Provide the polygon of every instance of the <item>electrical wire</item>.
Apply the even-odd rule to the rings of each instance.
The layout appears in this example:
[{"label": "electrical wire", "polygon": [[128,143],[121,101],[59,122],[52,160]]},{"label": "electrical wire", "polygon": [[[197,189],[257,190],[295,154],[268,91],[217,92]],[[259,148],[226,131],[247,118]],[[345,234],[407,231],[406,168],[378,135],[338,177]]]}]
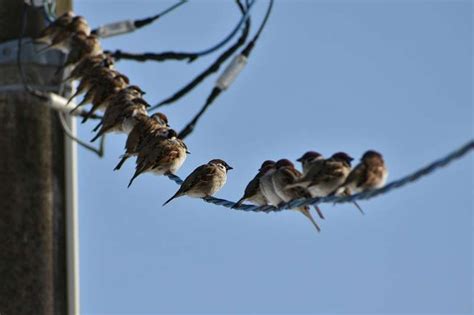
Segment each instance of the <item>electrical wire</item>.
[{"label": "electrical wire", "polygon": [[192,62],[198,58],[212,53],[218,50],[232,40],[232,38],[236,35],[238,31],[241,27],[250,17],[250,11],[256,0],[251,0],[253,1],[248,2],[247,8],[238,23],[230,33],[222,40],[220,42],[209,48],[198,52],[175,52],[171,51],[160,53],[140,53],[140,54],[125,52],[118,50],[110,53],[117,60],[124,59],[137,61],[144,62],[150,60],[160,62],[168,60],[188,60],[188,62]]},{"label": "electrical wire", "polygon": [[91,33],[100,37],[107,37],[129,33],[141,28],[154,22],[160,18],[171,12],[176,9],[180,6],[187,2],[187,0],[181,0],[181,1],[173,5],[161,12],[153,16],[147,18],[135,20],[128,20],[111,23],[94,29]]},{"label": "electrical wire", "polygon": [[[207,99],[205,103],[201,109],[185,127],[179,133],[179,138],[183,139],[193,132],[196,125],[198,121],[201,117],[207,110],[214,101],[221,93],[223,90],[223,88],[218,86],[218,83],[213,89]],[[243,50],[239,56],[243,56],[245,61],[250,55],[260,35],[265,27],[269,17],[272,11],[273,5],[274,0],[269,0],[269,5],[266,12],[265,16],[257,32],[251,41],[247,45]],[[234,80],[235,76],[239,73],[234,73]],[[243,64],[242,67],[239,71],[243,68]]]},{"label": "electrical wire", "polygon": [[134,21],[134,24],[137,29],[143,27],[152,23],[158,19],[162,17],[171,12],[183,4],[187,2],[187,0],[183,0],[171,6],[160,13],[154,16],[145,19],[137,20]]},{"label": "electrical wire", "polygon": [[[337,196],[319,197],[304,199],[296,199],[283,204],[277,208],[269,205],[265,206],[259,206],[244,204],[236,207],[236,202],[213,197],[209,197],[201,198],[206,202],[232,209],[237,210],[256,212],[275,212],[302,207],[308,205],[317,205],[323,203],[330,203],[334,204],[345,203],[352,203],[358,200],[367,200],[387,193],[412,183],[428,175],[462,157],[474,149],[474,141],[471,140],[454,151],[422,168],[402,178],[393,181],[381,188],[360,193],[348,196]],[[171,174],[166,176],[180,186],[183,182],[182,179],[175,175]]]},{"label": "electrical wire", "polygon": [[[235,53],[240,47],[244,45],[248,37],[251,23],[250,17],[245,24],[241,35],[235,44],[230,47],[219,56],[210,66],[182,88],[169,97],[157,104],[152,107],[148,110],[153,111],[165,105],[175,102],[194,89],[198,85],[202,82],[209,76],[219,70],[221,65]],[[237,0],[236,2],[243,16],[246,12],[246,8]]]}]

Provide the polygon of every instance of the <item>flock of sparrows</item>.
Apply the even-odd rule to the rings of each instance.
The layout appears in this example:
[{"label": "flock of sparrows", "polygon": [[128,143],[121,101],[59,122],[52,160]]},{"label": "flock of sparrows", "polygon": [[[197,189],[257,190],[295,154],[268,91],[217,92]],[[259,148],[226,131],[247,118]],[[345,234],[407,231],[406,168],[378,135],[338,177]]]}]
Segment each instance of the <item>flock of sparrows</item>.
[{"label": "flock of sparrows", "polygon": [[[136,156],[136,170],[129,183],[129,187],[138,175],[149,172],[159,175],[175,174],[183,164],[188,153],[186,145],[169,126],[167,117],[162,113],[156,113],[150,116],[147,111],[148,104],[143,98],[145,92],[135,85],[129,85],[129,79],[114,69],[114,60],[107,54],[103,52],[97,37],[91,34],[91,30],[84,18],[71,12],[66,12],[41,32],[36,41],[47,45],[42,51],[52,48],[60,49],[66,52],[68,57],[63,67],[73,67],[65,80],[80,80],[76,93],[70,99],[84,92],[84,97],[74,110],[90,102],[92,106],[84,117],[83,123],[98,110],[104,110],[102,121],[93,130],[98,132],[92,141],[107,133],[119,132],[128,134],[125,146],[125,152],[114,170],[118,170],[128,158]],[[388,174],[381,154],[374,151],[368,151],[362,156],[360,164],[351,170],[351,158],[347,153],[339,152],[326,159],[320,153],[309,151],[297,160],[302,163],[302,172],[298,171],[292,162],[286,159],[275,161],[265,161],[261,166],[258,173],[247,186],[243,196],[233,207],[239,207],[245,200],[258,205],[271,205],[277,207],[293,199],[333,195],[347,195],[381,187],[385,182]],[[196,168],[184,181],[179,189],[163,206],[175,198],[185,195],[190,197],[201,198],[211,196],[221,189],[226,181],[228,171],[232,169],[226,162],[220,159],[214,159]],[[310,213],[308,205],[297,209],[307,217],[320,232],[320,228]],[[325,219],[321,210],[316,206],[315,208],[320,218]]]},{"label": "flock of sparrows", "polygon": [[[386,181],[388,172],[381,154],[370,149],[362,156],[359,164],[352,169],[351,164],[353,158],[343,152],[334,153],[330,158],[325,159],[320,153],[312,151],[307,152],[297,160],[302,166],[302,172],[298,171],[293,163],[287,159],[281,159],[276,162],[271,160],[264,161],[255,177],[249,182],[242,197],[233,207],[239,207],[245,200],[260,206],[267,205],[278,207],[285,203],[295,199],[315,197],[323,197],[331,195],[348,195],[382,187]],[[310,213],[308,205],[296,209],[308,218],[319,232],[320,228]],[[320,218],[325,219],[320,207],[315,206],[316,211]],[[362,209],[354,202],[358,209],[363,213]]]}]

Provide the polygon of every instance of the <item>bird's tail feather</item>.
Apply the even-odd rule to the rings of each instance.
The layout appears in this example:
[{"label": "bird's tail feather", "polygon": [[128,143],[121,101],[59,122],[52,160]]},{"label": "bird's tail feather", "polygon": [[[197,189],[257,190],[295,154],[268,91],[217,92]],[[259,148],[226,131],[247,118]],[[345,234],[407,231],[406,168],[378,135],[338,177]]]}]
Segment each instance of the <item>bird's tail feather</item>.
[{"label": "bird's tail feather", "polygon": [[105,133],[104,132],[102,129],[91,139],[91,142],[94,142]]},{"label": "bird's tail feather", "polygon": [[302,209],[301,208],[299,209],[298,210],[309,219],[316,229],[318,233],[322,230],[320,228],[319,226],[314,219],[309,211],[309,208],[306,207]]},{"label": "bird's tail feather", "polygon": [[235,209],[236,208],[238,207],[244,202],[245,198],[246,197],[243,197],[235,203],[231,208]]},{"label": "bird's tail feather", "polygon": [[103,121],[99,122],[94,128],[93,131],[95,132],[103,125]]},{"label": "bird's tail feather", "polygon": [[314,207],[316,211],[317,212],[319,217],[324,220],[325,218],[320,208],[316,205],[314,205]]},{"label": "bird's tail feather", "polygon": [[138,170],[137,170],[132,177],[127,187],[128,188],[130,187],[133,182],[142,172]]},{"label": "bird's tail feather", "polygon": [[363,215],[365,215],[365,212],[363,210],[356,201],[353,201],[353,203],[358,209],[361,213]]},{"label": "bird's tail feather", "polygon": [[177,192],[170,198],[165,202],[164,202],[162,206],[164,206],[174,199],[181,196],[180,191]]},{"label": "bird's tail feather", "polygon": [[119,170],[125,162],[129,157],[129,156],[130,155],[124,154],[118,164],[115,166],[114,171]]}]

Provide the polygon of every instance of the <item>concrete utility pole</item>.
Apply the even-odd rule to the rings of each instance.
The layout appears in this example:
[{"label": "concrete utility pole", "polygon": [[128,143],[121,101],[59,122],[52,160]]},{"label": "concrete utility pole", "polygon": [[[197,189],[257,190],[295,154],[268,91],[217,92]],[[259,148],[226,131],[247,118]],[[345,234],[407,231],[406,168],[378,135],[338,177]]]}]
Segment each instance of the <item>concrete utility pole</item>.
[{"label": "concrete utility pole", "polygon": [[[52,110],[39,99],[20,88],[22,82],[18,67],[11,59],[16,57],[16,45],[8,45],[7,41],[12,41],[20,37],[21,21],[25,1],[17,0],[0,0],[0,315],[16,315],[71,314],[71,308],[68,304],[68,259],[66,220],[67,216],[66,177],[65,138],[56,112]],[[54,76],[57,66],[44,62],[32,62],[26,55],[23,70],[28,84],[39,89],[47,87],[53,92],[59,93],[59,79]],[[24,47],[29,46],[27,38],[35,37],[44,26],[44,15],[40,8],[27,7]],[[70,9],[71,0],[57,0],[60,10]]]}]

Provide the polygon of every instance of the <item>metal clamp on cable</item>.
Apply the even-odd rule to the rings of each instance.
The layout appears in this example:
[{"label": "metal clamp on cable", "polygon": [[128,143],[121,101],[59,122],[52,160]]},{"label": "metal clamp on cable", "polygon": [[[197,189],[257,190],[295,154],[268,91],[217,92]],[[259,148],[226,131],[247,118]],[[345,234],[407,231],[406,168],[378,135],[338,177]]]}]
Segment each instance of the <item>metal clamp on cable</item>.
[{"label": "metal clamp on cable", "polygon": [[134,21],[130,20],[126,20],[124,21],[116,22],[108,24],[105,25],[100,27],[93,31],[94,34],[102,38],[110,37],[123,34],[132,32],[136,30],[135,26]]},{"label": "metal clamp on cable", "polygon": [[226,90],[234,81],[239,74],[243,69],[247,63],[247,58],[243,55],[241,54],[236,56],[225,70],[217,80],[216,85],[220,90]]}]

